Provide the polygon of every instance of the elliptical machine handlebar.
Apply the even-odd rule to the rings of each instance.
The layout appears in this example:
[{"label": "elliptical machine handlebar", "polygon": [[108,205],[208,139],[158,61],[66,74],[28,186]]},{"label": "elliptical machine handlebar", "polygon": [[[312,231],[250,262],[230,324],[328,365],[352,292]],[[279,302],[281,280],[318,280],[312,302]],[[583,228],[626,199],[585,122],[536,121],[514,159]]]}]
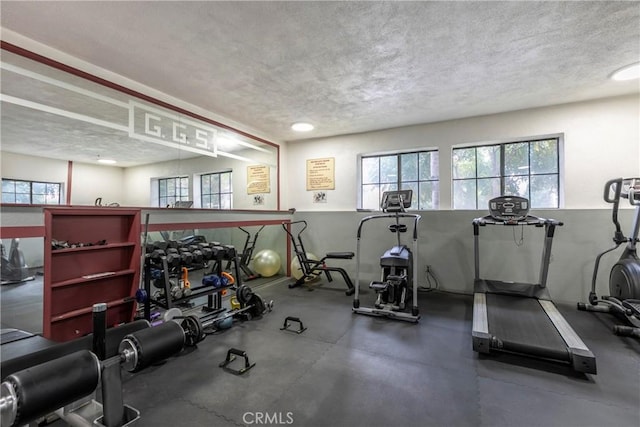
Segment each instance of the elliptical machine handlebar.
[{"label": "elliptical machine handlebar", "polygon": [[[238,228],[250,237],[251,233],[247,230],[242,227],[238,227]],[[255,234],[257,235],[264,229],[265,225],[262,225],[257,231]]]},{"label": "elliptical machine handlebar", "polygon": [[360,240],[361,236],[361,231],[363,227],[364,223],[370,220],[378,218],[414,218],[414,226],[412,235],[412,239],[417,239],[417,235],[418,223],[421,217],[419,214],[414,214],[402,213],[398,213],[388,214],[384,214],[372,215],[362,218],[359,224],[357,232],[357,239]]},{"label": "elliptical machine handlebar", "polygon": [[297,221],[290,222],[288,223],[282,223],[282,225],[285,231],[292,237],[292,232],[290,232],[287,228],[287,224],[291,226],[295,224],[303,224],[303,226],[297,234],[299,236],[308,226],[306,220],[299,220]]},{"label": "elliptical machine handlebar", "polygon": [[[616,178],[611,180],[607,181],[604,188],[604,201],[608,203],[619,203],[623,178]],[[615,184],[617,184],[614,190],[614,197],[612,198],[610,197],[612,186]]]},{"label": "elliptical machine handlebar", "polygon": [[[613,204],[612,213],[612,221],[616,229],[614,234],[613,241],[618,245],[623,243],[627,240],[622,231],[618,218],[618,213],[622,187],[623,178],[616,178],[608,181],[605,185],[603,198],[605,202]],[[612,190],[614,194],[613,198],[610,197]]]}]

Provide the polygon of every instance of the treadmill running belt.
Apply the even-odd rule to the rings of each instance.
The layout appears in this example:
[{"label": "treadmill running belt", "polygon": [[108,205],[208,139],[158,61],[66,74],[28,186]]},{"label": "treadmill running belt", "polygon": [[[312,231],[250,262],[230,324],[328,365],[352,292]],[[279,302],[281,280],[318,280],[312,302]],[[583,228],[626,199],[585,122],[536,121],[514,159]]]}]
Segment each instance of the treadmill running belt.
[{"label": "treadmill running belt", "polygon": [[569,353],[563,339],[540,305],[537,299],[487,293],[487,311],[489,330],[490,334],[502,341],[504,350],[531,354],[537,356],[569,361]]}]

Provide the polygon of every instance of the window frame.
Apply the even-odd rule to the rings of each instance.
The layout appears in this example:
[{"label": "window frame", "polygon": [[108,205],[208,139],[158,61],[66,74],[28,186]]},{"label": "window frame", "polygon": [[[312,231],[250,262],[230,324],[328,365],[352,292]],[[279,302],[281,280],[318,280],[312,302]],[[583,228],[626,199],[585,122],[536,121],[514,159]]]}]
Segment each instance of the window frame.
[{"label": "window frame", "polygon": [[[190,185],[189,176],[174,176],[172,177],[157,178],[158,192],[158,206],[160,207],[173,206],[176,201],[185,201],[190,200],[189,195]],[[161,185],[163,181],[167,182],[170,180],[179,180],[181,181],[187,179],[187,187],[186,194],[182,194],[182,191],[174,196],[163,195],[162,192],[162,185]],[[174,197],[176,199],[171,203],[162,203],[162,199],[167,199],[170,197]],[[176,189],[182,189],[182,181],[176,187]]]},{"label": "window frame", "polygon": [[[29,203],[11,202],[7,202],[3,201],[4,197],[0,198],[1,203],[9,205],[9,204],[16,205],[26,204],[31,205],[41,205],[45,206],[54,205],[62,205],[63,193],[63,184],[60,182],[53,182],[30,180],[19,179],[9,178],[2,178],[3,185],[5,181],[9,181],[14,183],[14,193],[6,193],[9,194],[13,194],[15,200],[17,194],[27,194],[25,193],[19,193],[15,192],[15,184],[20,182],[21,183],[29,183]],[[38,184],[51,185],[57,186],[57,190],[58,198],[57,203],[33,203],[34,194],[33,189],[34,184]],[[3,190],[2,192],[3,196],[5,193]]]},{"label": "window frame", "polygon": [[[454,183],[457,181],[475,181],[476,185],[475,202],[475,210],[485,210],[487,206],[478,206],[478,179],[497,178],[500,180],[500,193],[504,195],[505,187],[505,179],[514,176],[527,176],[530,184],[531,177],[540,176],[557,175],[556,182],[558,190],[558,197],[557,206],[553,207],[539,207],[531,205],[531,209],[562,209],[564,205],[564,134],[551,134],[531,137],[514,138],[506,140],[477,143],[473,144],[455,145],[451,147],[451,210],[468,210],[468,208],[459,208],[455,207],[455,192]],[[550,140],[555,140],[557,156],[556,159],[556,166],[557,172],[553,173],[531,173],[531,153],[530,144],[532,143]],[[509,175],[505,175],[505,145],[528,143],[528,162],[529,166],[527,174]],[[478,177],[478,168],[477,149],[485,147],[496,147],[500,147],[500,175],[493,177]],[[454,173],[455,167],[454,160],[455,150],[475,148],[475,176],[472,178],[454,178]],[[527,197],[530,201],[531,193],[531,185],[529,184],[527,191]]]},{"label": "window frame", "polygon": [[[357,201],[358,209],[369,210],[374,209],[363,207],[364,196],[363,192],[365,185],[372,185],[372,183],[364,184],[363,169],[363,160],[369,158],[396,157],[397,179],[395,183],[391,183],[391,185],[396,185],[398,189],[403,189],[402,184],[411,183],[417,184],[419,189],[420,183],[427,182],[435,183],[438,193],[438,199],[434,208],[422,208],[419,206],[420,198],[420,194],[414,191],[414,197],[419,201],[416,208],[414,203],[409,210],[413,211],[424,210],[440,210],[440,150],[436,147],[430,147],[428,148],[423,148],[384,152],[380,152],[363,154],[358,154],[358,178]],[[417,179],[403,181],[402,172],[402,155],[415,154],[419,156],[422,153],[436,153],[438,157],[437,179],[420,179],[420,166],[418,161]],[[378,176],[378,181],[374,185],[390,184],[381,182]],[[379,193],[379,202],[376,210],[380,210],[379,204],[381,200],[381,193]]]},{"label": "window frame", "polygon": [[[233,210],[233,170],[223,170],[225,171],[220,171],[204,173],[199,175],[199,180],[200,192],[199,190],[200,206],[203,208],[208,209]],[[211,192],[205,193],[203,189],[204,189],[203,178],[207,176],[212,177],[210,176],[216,175],[219,177],[218,182],[218,192]],[[210,196],[217,195],[218,197],[218,207],[214,207],[206,206],[203,199],[206,195]],[[220,177],[228,173],[229,178],[229,182],[230,192],[221,192],[221,182]],[[229,195],[229,208],[222,208],[221,199],[221,195]]]}]

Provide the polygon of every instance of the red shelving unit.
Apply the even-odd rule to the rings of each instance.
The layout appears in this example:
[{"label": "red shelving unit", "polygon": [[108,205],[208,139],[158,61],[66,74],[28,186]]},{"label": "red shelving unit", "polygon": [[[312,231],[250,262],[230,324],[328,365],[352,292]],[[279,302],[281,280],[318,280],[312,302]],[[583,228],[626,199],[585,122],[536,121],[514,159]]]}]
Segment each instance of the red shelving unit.
[{"label": "red shelving unit", "polygon": [[[134,297],[139,285],[141,248],[140,241],[140,210],[113,208],[45,208],[43,327],[43,336],[54,341],[66,341],[80,337],[92,332],[92,306],[96,303],[107,303],[107,326],[111,326],[132,321],[135,313],[136,305]],[[76,246],[54,250],[52,244],[54,240]]]}]

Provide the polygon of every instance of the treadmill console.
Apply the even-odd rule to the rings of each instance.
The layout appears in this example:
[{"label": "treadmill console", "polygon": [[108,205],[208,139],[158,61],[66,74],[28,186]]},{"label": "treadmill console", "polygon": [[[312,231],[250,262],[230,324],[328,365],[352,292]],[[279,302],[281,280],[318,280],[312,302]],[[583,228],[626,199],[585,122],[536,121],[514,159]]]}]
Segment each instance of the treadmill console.
[{"label": "treadmill console", "polygon": [[387,191],[383,192],[381,204],[381,209],[385,212],[403,212],[407,209],[411,207],[412,199],[412,189],[407,190]]},{"label": "treadmill console", "polygon": [[523,220],[526,218],[529,212],[529,203],[528,199],[517,196],[501,196],[491,199],[489,202],[489,206],[490,216],[496,220],[501,221],[511,222]]}]

